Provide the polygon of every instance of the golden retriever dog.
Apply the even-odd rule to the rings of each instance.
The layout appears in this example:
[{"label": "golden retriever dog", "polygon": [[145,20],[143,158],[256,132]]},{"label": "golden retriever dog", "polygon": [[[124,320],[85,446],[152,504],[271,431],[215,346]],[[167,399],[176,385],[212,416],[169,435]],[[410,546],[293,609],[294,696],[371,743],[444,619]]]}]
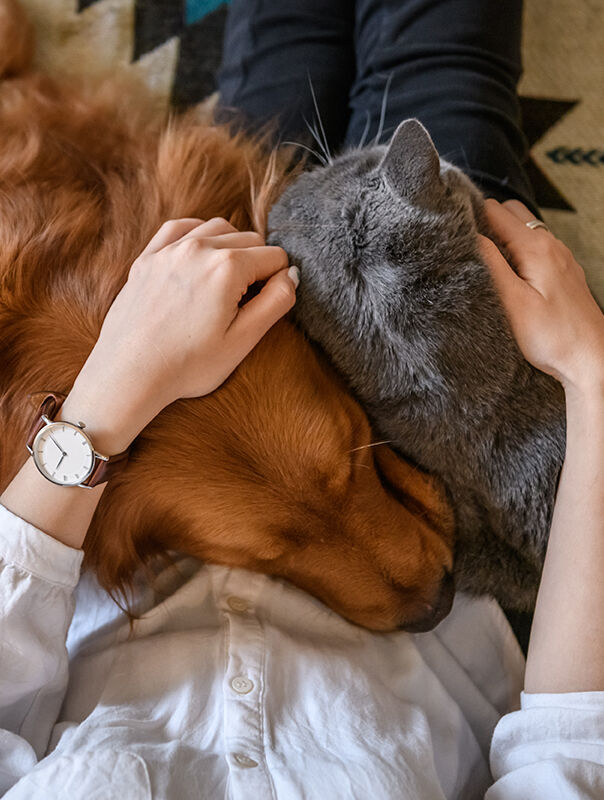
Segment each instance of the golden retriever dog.
[{"label": "golden retriever dog", "polygon": [[[442,488],[382,445],[374,445],[366,416],[323,357],[287,318],[277,323],[227,381],[210,396],[177,401],[165,409],[134,441],[128,466],[105,490],[84,543],[85,563],[117,601],[126,601],[131,575],[154,556],[179,550],[205,561],[260,571],[293,582],[351,621],[374,630],[427,630],[448,612],[452,599],[452,514]],[[193,115],[159,117],[140,89],[105,83],[94,88],[60,85],[29,69],[31,43],[27,22],[14,0],[0,0],[0,492],[26,460],[25,438],[35,413],[29,395],[49,390],[67,393],[98,337],[103,318],[126,279],[130,265],[165,219],[183,217],[224,217],[240,229],[263,229],[267,211],[288,180],[287,159],[223,127],[200,122]]]}]

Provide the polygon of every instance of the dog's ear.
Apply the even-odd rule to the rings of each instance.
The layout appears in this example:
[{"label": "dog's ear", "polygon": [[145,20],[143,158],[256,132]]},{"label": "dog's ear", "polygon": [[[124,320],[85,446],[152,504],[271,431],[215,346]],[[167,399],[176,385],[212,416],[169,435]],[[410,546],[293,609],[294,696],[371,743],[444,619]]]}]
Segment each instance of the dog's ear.
[{"label": "dog's ear", "polygon": [[15,0],[0,0],[0,79],[17,75],[25,71],[30,66],[33,50],[33,31],[30,23],[20,3]]},{"label": "dog's ear", "polygon": [[454,526],[453,514],[444,488],[439,481],[406,461],[386,445],[372,448],[376,470],[385,489],[403,505],[413,513],[421,517],[447,541],[452,541]]}]

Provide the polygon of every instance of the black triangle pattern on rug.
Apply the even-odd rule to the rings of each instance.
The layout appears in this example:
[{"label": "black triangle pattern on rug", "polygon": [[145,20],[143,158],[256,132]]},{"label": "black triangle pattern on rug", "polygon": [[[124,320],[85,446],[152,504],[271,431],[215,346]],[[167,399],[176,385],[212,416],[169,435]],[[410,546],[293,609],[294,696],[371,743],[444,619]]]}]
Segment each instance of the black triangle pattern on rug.
[{"label": "black triangle pattern on rug", "polygon": [[184,0],[136,0],[135,4],[133,61],[137,61],[142,56],[154,50],[174,36],[180,36],[185,29],[185,5]]},{"label": "black triangle pattern on rug", "polygon": [[[520,97],[522,127],[528,141],[529,148],[533,147],[552,127],[577,105],[578,100],[566,101],[550,99],[526,97]],[[531,155],[525,166],[526,171],[535,191],[537,204],[541,207],[575,212],[576,210],[567,200],[536,163]]]},{"label": "black triangle pattern on rug", "polygon": [[[177,35],[180,39],[179,52],[171,98],[173,105],[180,109],[201,101],[216,89],[216,75],[222,56],[222,41],[228,2],[201,2],[193,0],[134,0],[134,41],[132,59],[133,63]],[[101,0],[78,0],[78,11],[83,11]]]},{"label": "black triangle pattern on rug", "polygon": [[183,108],[201,101],[216,89],[216,74],[221,61],[223,34],[227,10],[227,0],[222,3],[216,0],[141,0],[135,0],[135,22],[133,62],[175,36],[180,38],[179,51],[171,97],[172,104],[178,108]]},{"label": "black triangle pattern on rug", "polygon": [[178,60],[172,93],[172,102],[175,107],[182,108],[200,101],[216,89],[216,74],[222,59],[222,43],[227,11],[227,6],[223,4],[199,20],[187,26],[181,35],[180,44],[180,55]]}]

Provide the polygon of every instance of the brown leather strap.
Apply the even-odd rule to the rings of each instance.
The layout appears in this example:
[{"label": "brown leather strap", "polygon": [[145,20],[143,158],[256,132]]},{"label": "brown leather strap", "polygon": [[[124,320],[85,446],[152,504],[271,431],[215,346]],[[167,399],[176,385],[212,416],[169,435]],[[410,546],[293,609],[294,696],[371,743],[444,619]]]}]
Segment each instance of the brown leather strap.
[{"label": "brown leather strap", "polygon": [[26,442],[26,445],[30,453],[33,446],[34,439],[37,434],[46,424],[42,418],[43,415],[52,420],[59,411],[67,395],[58,393],[48,392],[44,396],[36,413],[36,417],[31,426]]},{"label": "brown leather strap", "polygon": [[130,447],[128,449],[118,454],[111,456],[108,461],[98,459],[90,475],[81,484],[92,487],[107,481],[125,467],[129,457],[130,451]]},{"label": "brown leather strap", "polygon": [[[82,481],[82,485],[92,487],[109,480],[126,466],[130,452],[130,447],[124,451],[111,456],[106,460],[95,457],[96,462],[88,478]],[[37,434],[47,423],[41,418],[44,414],[49,420],[54,420],[65,400],[67,395],[52,392],[42,393],[43,398],[38,409],[36,418],[32,423],[26,442],[29,452],[33,447],[33,442]]]}]

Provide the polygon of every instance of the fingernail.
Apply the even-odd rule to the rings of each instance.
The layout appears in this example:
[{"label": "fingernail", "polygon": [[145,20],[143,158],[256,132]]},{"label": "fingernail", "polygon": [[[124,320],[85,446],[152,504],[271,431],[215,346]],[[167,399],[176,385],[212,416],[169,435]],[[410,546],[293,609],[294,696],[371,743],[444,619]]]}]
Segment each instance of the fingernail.
[{"label": "fingernail", "polygon": [[291,266],[287,271],[288,276],[294,284],[295,288],[297,288],[299,284],[300,280],[300,269],[296,266]]}]

